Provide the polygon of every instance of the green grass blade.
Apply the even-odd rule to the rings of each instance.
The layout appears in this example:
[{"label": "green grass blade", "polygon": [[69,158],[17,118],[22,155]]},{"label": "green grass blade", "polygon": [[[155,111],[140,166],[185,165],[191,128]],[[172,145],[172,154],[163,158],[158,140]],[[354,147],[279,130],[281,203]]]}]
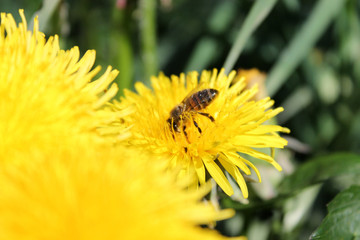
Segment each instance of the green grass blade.
[{"label": "green grass blade", "polygon": [[253,5],[242,26],[238,34],[234,44],[231,49],[224,64],[223,68],[225,68],[226,73],[229,73],[233,68],[243,49],[246,43],[251,35],[266,17],[272,9],[277,1],[278,0],[257,0]]},{"label": "green grass blade", "polygon": [[287,121],[293,117],[302,110],[304,109],[312,103],[314,97],[310,87],[306,86],[301,86],[294,90],[280,106],[281,106],[286,110],[278,116],[278,123],[281,124],[285,123]]},{"label": "green grass blade", "polygon": [[139,0],[139,8],[141,17],[140,20],[140,27],[141,49],[142,49],[141,56],[143,62],[144,72],[144,81],[149,81],[150,77],[158,73],[158,64],[156,43],[156,12],[157,0]]},{"label": "green grass blade", "polygon": [[119,71],[119,75],[116,79],[116,83],[118,84],[119,90],[117,94],[117,98],[121,96],[123,92],[123,89],[132,89],[133,85],[133,81],[134,73],[133,74],[134,66],[133,68],[134,60],[133,51],[131,41],[131,36],[125,31],[121,31],[112,34],[113,46],[116,41],[117,47],[117,54],[113,57],[115,58],[113,61],[116,67]]},{"label": "green grass blade", "polygon": [[123,89],[132,89],[133,85],[134,75],[134,53],[131,34],[132,34],[131,23],[132,18],[131,15],[131,10],[125,9],[120,10],[115,8],[114,7],[112,17],[111,40],[110,42],[111,46],[111,50],[110,54],[111,58],[111,62],[114,67],[119,70],[119,74],[116,79],[119,89],[116,98],[119,98],[123,93]]},{"label": "green grass blade", "polygon": [[291,42],[288,46],[282,53],[282,54],[271,70],[266,81],[269,95],[273,96],[285,82],[285,81],[304,58],[309,52],[316,42],[326,29],[330,23],[340,11],[346,0],[337,0],[333,1],[325,0],[319,0],[312,12],[298,33],[293,38]]},{"label": "green grass blade", "polygon": [[203,37],[203,38],[199,40],[197,44],[191,54],[190,59],[185,68],[185,72],[194,71],[198,71],[200,72],[208,66],[212,59],[216,58],[217,50],[217,44],[215,40],[211,38],[207,37]]},{"label": "green grass blade", "polygon": [[50,19],[58,7],[60,3],[60,0],[44,0],[42,6],[42,7],[39,11],[35,12],[33,17],[32,17],[28,28],[32,30],[34,25],[34,20],[35,16],[38,16],[39,20],[39,30],[42,32],[46,32],[47,25],[49,24]]}]

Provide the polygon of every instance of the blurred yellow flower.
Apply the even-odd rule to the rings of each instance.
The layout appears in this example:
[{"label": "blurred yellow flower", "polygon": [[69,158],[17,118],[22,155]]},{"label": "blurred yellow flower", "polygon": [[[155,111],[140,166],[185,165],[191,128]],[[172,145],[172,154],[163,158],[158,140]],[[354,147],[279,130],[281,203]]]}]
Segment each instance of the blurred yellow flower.
[{"label": "blurred yellow flower", "polygon": [[[288,129],[275,125],[265,125],[264,122],[272,118],[282,111],[282,108],[271,109],[274,103],[269,97],[258,101],[251,100],[257,92],[257,88],[245,89],[246,85],[244,79],[234,79],[236,75],[235,71],[231,72],[228,77],[223,70],[219,73],[215,69],[213,72],[203,71],[199,79],[198,73],[194,72],[184,75],[167,77],[162,74],[151,79],[152,90],[141,83],[137,83],[135,87],[138,93],[125,90],[125,97],[119,102],[114,103],[114,110],[120,110],[132,107],[136,110],[120,120],[125,126],[131,126],[131,137],[127,143],[154,153],[167,159],[169,168],[181,169],[180,176],[196,174],[200,184],[205,184],[207,171],[227,195],[233,195],[233,189],[224,173],[224,169],[233,177],[238,184],[245,198],[248,198],[248,190],[242,174],[250,175],[253,168],[261,182],[260,175],[255,166],[242,155],[244,154],[267,161],[280,171],[282,167],[270,156],[256,149],[261,148],[282,148],[287,144],[286,140],[279,136],[276,132],[288,132]],[[180,122],[170,116],[170,112],[188,96],[204,89],[215,89],[207,92],[215,96],[205,109],[191,110],[179,115]],[[174,126],[174,120],[179,126]],[[197,110],[203,114],[196,114]]]},{"label": "blurred yellow flower", "polygon": [[[177,239],[227,239],[215,231],[201,228],[198,224],[205,224],[232,216],[233,211],[229,210],[217,211],[210,205],[203,204],[200,200],[208,192],[208,188],[201,191],[192,192],[184,190],[184,186],[175,183],[175,176],[168,174],[164,174],[164,168],[143,159],[148,157],[132,150],[127,150],[123,148],[99,147],[91,145],[80,144],[70,152],[59,152],[51,157],[50,161],[46,158],[40,163],[33,161],[27,161],[19,166],[8,164],[0,168],[0,231],[3,239],[60,239],[87,239],[156,239],[160,240]],[[43,157],[42,152],[38,152],[38,158]]]},{"label": "blurred yellow flower", "polygon": [[234,79],[238,80],[244,78],[244,79],[246,83],[246,89],[249,89],[256,85],[257,85],[258,89],[258,91],[254,97],[253,99],[258,100],[262,99],[268,96],[265,83],[266,78],[266,74],[262,72],[255,68],[251,68],[253,69],[240,69],[236,72],[238,76]]},{"label": "blurred yellow flower", "polygon": [[80,138],[91,138],[95,141],[102,141],[96,128],[118,117],[118,115],[102,109],[103,105],[117,93],[117,85],[109,86],[118,73],[109,67],[99,79],[91,82],[100,69],[99,67],[91,70],[95,60],[95,51],[89,51],[80,59],[79,49],[75,47],[68,51],[60,50],[58,36],[46,38],[38,29],[38,22],[36,18],[33,32],[28,31],[23,11],[19,11],[23,21],[17,26],[11,14],[1,13],[0,38],[0,124],[0,160],[10,159],[12,155],[22,154],[28,156],[40,148],[43,152],[53,153],[57,151],[59,145],[63,145],[69,148],[74,148]]},{"label": "blurred yellow flower", "polygon": [[127,150],[120,146],[114,147],[100,136],[96,128],[126,114],[101,109],[116,92],[116,86],[106,89],[116,75],[116,71],[107,70],[105,74],[97,80],[90,83],[98,69],[90,71],[94,61],[94,52],[90,51],[79,61],[79,52],[77,48],[67,51],[59,50],[57,37],[51,37],[46,41],[42,33],[37,30],[39,24],[35,21],[34,32],[27,32],[24,13],[21,10],[22,23],[17,27],[11,15],[1,14],[0,37],[0,160],[0,231],[2,239],[77,239],[215,239],[226,239],[215,231],[197,226],[229,217],[233,214],[233,210],[215,211],[211,205],[205,205],[200,201],[210,188],[206,187],[199,191],[184,191],[188,183],[175,181],[174,173],[164,174],[164,166],[152,163],[150,157],[133,150]]}]

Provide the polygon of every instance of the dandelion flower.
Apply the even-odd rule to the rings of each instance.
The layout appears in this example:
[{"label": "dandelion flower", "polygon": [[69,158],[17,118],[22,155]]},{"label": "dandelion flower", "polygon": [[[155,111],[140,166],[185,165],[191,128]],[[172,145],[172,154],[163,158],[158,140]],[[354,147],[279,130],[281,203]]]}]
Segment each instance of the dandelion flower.
[{"label": "dandelion flower", "polygon": [[[124,96],[120,101],[114,103],[114,109],[119,110],[130,107],[134,107],[135,111],[120,120],[127,126],[131,126],[131,137],[128,141],[129,144],[149,151],[167,159],[169,169],[181,169],[179,177],[195,174],[200,184],[205,184],[207,171],[227,195],[233,195],[233,189],[225,176],[224,171],[228,172],[238,184],[245,198],[249,197],[243,174],[250,175],[253,168],[261,182],[260,174],[257,169],[245,156],[250,156],[267,161],[281,172],[281,167],[272,156],[259,151],[259,148],[282,148],[287,144],[286,140],[279,136],[276,132],[288,132],[288,129],[275,125],[269,125],[263,124],[281,112],[283,108],[272,109],[274,102],[269,97],[256,101],[252,99],[257,92],[257,88],[245,89],[246,85],[244,79],[235,79],[235,71],[231,72],[228,76],[224,74],[224,69],[219,73],[215,70],[211,72],[203,71],[199,79],[198,73],[194,72],[184,75],[167,77],[163,74],[151,79],[152,90],[148,88],[143,84],[138,82],[135,86],[137,93],[125,90]],[[204,108],[192,112],[186,111],[181,117],[178,128],[174,130],[174,124],[168,123],[175,120],[169,117],[172,110],[192,93],[209,88],[217,96]],[[198,111],[203,113],[197,115]]]},{"label": "dandelion flower", "polygon": [[57,36],[53,36],[46,39],[43,33],[39,32],[36,18],[33,31],[28,31],[24,14],[21,9],[20,14],[23,21],[17,25],[11,14],[1,13],[0,38],[0,153],[0,160],[10,159],[12,155],[21,154],[27,156],[38,149],[51,153],[55,152],[60,144],[73,148],[81,138],[91,138],[95,141],[103,141],[96,128],[119,116],[103,109],[104,104],[116,94],[118,86],[114,85],[109,86],[118,73],[109,67],[103,75],[96,80],[92,79],[100,71],[99,67],[91,70],[95,60],[95,51],[89,51],[80,59],[79,49],[75,47],[70,50],[64,51],[59,48],[59,40]]},{"label": "dandelion flower", "polygon": [[[115,148],[90,146],[83,144],[72,151],[54,154],[51,161],[43,161],[39,164],[34,161],[27,161],[19,166],[8,164],[0,168],[0,231],[3,239],[51,239],[55,240],[72,239],[80,240],[103,239],[125,239],[129,240],[152,239],[164,240],[173,239],[208,239],[214,240],[227,239],[214,230],[201,228],[198,224],[208,224],[212,221],[224,219],[233,215],[232,209],[217,211],[210,205],[205,205],[201,199],[208,189],[193,192],[185,191],[184,186],[175,182],[175,176],[163,173],[164,169],[148,161],[142,161],[146,156],[137,152],[119,147]],[[39,156],[45,156],[40,151]]]},{"label": "dandelion flower", "polygon": [[27,239],[31,240],[48,239],[160,239],[212,239],[217,240],[226,239],[213,230],[200,228],[198,224],[207,224],[213,221],[231,217],[233,210],[216,211],[209,205],[205,205],[199,201],[207,191],[206,187],[199,191],[192,192],[184,191],[185,182],[175,182],[174,174],[164,174],[164,166],[151,164],[150,157],[133,150],[127,150],[120,146],[115,147],[104,143],[102,136],[98,134],[97,127],[105,124],[113,118],[125,115],[103,110],[102,107],[114,94],[116,87],[107,88],[117,72],[109,70],[97,80],[90,82],[97,70],[90,71],[94,58],[94,52],[89,52],[79,61],[79,51],[75,48],[69,51],[63,51],[58,49],[57,36],[46,41],[44,37],[37,29],[37,21],[33,33],[27,31],[24,15],[21,10],[23,22],[17,27],[11,15],[1,14],[2,21],[0,27],[0,115],[0,231],[2,239]]}]

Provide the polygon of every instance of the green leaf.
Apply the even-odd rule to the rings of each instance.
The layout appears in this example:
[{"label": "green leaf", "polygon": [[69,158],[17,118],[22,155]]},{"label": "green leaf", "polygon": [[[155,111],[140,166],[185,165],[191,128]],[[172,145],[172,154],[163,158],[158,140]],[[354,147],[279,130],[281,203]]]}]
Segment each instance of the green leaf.
[{"label": "green leaf", "polygon": [[298,168],[292,175],[287,176],[279,186],[279,190],[280,194],[290,194],[309,186],[326,180],[330,178],[339,176],[347,174],[359,174],[360,170],[360,156],[355,154],[347,153],[338,153],[315,158],[312,159]]},{"label": "green leaf", "polygon": [[311,235],[310,239],[315,240],[324,239],[328,240],[337,239],[347,240],[360,239],[360,186],[351,186],[350,188],[338,194],[330,203],[328,207],[328,214],[323,221],[317,230]]}]

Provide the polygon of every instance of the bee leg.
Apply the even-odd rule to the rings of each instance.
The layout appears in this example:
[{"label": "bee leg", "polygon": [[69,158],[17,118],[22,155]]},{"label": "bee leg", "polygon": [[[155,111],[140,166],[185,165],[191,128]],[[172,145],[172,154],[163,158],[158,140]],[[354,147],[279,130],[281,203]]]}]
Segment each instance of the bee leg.
[{"label": "bee leg", "polygon": [[210,114],[202,112],[196,112],[199,114],[204,116],[208,118],[213,122],[216,121],[214,119]]},{"label": "bee leg", "polygon": [[183,132],[185,136],[188,143],[190,144],[190,142],[188,138],[188,136],[186,131],[186,127],[184,124],[183,128]]},{"label": "bee leg", "polygon": [[195,120],[193,120],[194,125],[196,126],[200,134],[202,133],[202,132],[201,128],[200,128]]},{"label": "bee leg", "polygon": [[172,128],[170,128],[170,132],[173,139],[174,140],[175,140],[175,136],[174,129]]}]

